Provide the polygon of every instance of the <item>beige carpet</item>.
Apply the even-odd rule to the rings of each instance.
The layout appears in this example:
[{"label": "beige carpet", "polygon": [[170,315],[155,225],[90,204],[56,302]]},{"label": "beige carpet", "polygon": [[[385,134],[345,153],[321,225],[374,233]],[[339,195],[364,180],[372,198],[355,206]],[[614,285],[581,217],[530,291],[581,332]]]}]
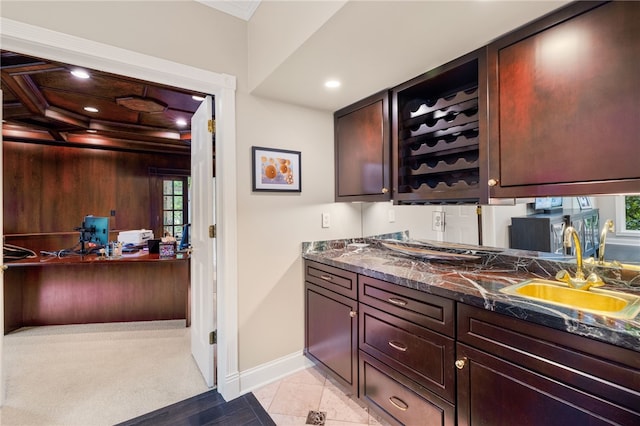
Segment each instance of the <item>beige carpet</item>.
[{"label": "beige carpet", "polygon": [[193,396],[208,390],[190,354],[190,337],[184,321],[155,321],[149,322],[57,326],[27,328],[4,337],[5,404],[0,410],[0,424],[4,426],[70,425],[112,425]]}]

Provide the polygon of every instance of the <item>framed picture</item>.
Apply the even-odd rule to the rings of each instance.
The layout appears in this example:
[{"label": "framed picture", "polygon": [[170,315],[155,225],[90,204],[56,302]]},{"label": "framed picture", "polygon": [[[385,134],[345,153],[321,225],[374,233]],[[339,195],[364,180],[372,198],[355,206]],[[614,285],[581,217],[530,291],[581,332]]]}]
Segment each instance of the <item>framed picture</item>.
[{"label": "framed picture", "polygon": [[301,192],[301,153],[296,151],[283,150],[259,147],[252,147],[253,177],[253,191],[270,191]]},{"label": "framed picture", "polygon": [[589,197],[577,197],[578,202],[579,204],[580,210],[590,209],[592,208],[591,201]]}]

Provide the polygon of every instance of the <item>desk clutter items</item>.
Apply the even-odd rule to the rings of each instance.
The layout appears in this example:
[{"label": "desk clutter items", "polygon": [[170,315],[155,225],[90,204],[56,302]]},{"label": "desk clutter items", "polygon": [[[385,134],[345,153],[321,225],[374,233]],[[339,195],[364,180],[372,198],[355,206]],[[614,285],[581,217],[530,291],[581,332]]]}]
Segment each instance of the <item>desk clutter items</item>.
[{"label": "desk clutter items", "polygon": [[154,239],[153,231],[145,229],[138,230],[133,230],[123,231],[119,232],[117,240],[122,243],[126,246],[136,246],[141,247],[147,245],[149,241]]},{"label": "desk clutter items", "polygon": [[151,239],[147,241],[148,249],[149,254],[159,254],[159,247],[161,240],[159,239]]},{"label": "desk clutter items", "polygon": [[121,242],[117,242],[113,241],[108,243],[107,245],[99,250],[99,256],[106,259],[117,259],[122,257],[123,245],[125,245]]},{"label": "desk clutter items", "polygon": [[36,258],[37,254],[29,249],[10,244],[4,243],[3,246],[3,263],[29,258]]},{"label": "desk clutter items", "polygon": [[177,245],[176,239],[172,236],[166,234],[161,240],[159,247],[159,251],[160,257],[171,257],[175,256],[176,252],[176,243]]},{"label": "desk clutter items", "polygon": [[174,241],[170,242],[160,242],[159,247],[159,253],[160,257],[171,257],[175,256],[176,250],[176,243],[177,242]]}]

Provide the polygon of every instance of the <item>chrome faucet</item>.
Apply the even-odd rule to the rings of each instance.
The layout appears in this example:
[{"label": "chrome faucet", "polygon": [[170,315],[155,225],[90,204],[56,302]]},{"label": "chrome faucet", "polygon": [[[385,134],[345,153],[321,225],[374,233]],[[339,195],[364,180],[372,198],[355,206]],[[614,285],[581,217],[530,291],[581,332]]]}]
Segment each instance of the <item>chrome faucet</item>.
[{"label": "chrome faucet", "polygon": [[565,229],[564,236],[564,246],[568,248],[572,247],[572,239],[575,250],[577,264],[575,277],[571,277],[568,271],[564,270],[559,271],[556,275],[556,279],[567,283],[570,287],[578,289],[587,290],[592,287],[599,287],[604,285],[604,283],[598,275],[594,273],[589,274],[585,279],[583,268],[583,264],[582,249],[578,234],[574,227],[570,226]]},{"label": "chrome faucet", "polygon": [[607,219],[602,229],[600,237],[600,241],[598,259],[598,264],[604,264],[605,245],[606,241],[606,237],[608,232],[615,232],[614,223],[612,219]]}]

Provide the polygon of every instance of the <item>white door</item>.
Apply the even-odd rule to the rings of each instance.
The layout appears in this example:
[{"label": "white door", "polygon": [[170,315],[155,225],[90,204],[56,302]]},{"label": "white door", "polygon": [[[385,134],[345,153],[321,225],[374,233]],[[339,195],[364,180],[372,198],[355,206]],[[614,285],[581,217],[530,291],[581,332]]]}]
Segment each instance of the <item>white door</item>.
[{"label": "white door", "polygon": [[477,245],[479,242],[477,206],[471,205],[455,205],[451,206],[447,205],[442,207],[445,213],[444,224],[444,241],[456,243]]},{"label": "white door", "polygon": [[192,192],[191,235],[192,252],[190,261],[191,265],[191,352],[208,386],[212,388],[215,384],[215,345],[210,344],[210,335],[215,329],[216,258],[215,239],[209,236],[209,227],[215,224],[214,192],[215,188],[215,181],[213,177],[213,134],[209,130],[209,122],[213,117],[212,97],[208,95],[191,119],[192,140],[191,145],[191,188]]}]

